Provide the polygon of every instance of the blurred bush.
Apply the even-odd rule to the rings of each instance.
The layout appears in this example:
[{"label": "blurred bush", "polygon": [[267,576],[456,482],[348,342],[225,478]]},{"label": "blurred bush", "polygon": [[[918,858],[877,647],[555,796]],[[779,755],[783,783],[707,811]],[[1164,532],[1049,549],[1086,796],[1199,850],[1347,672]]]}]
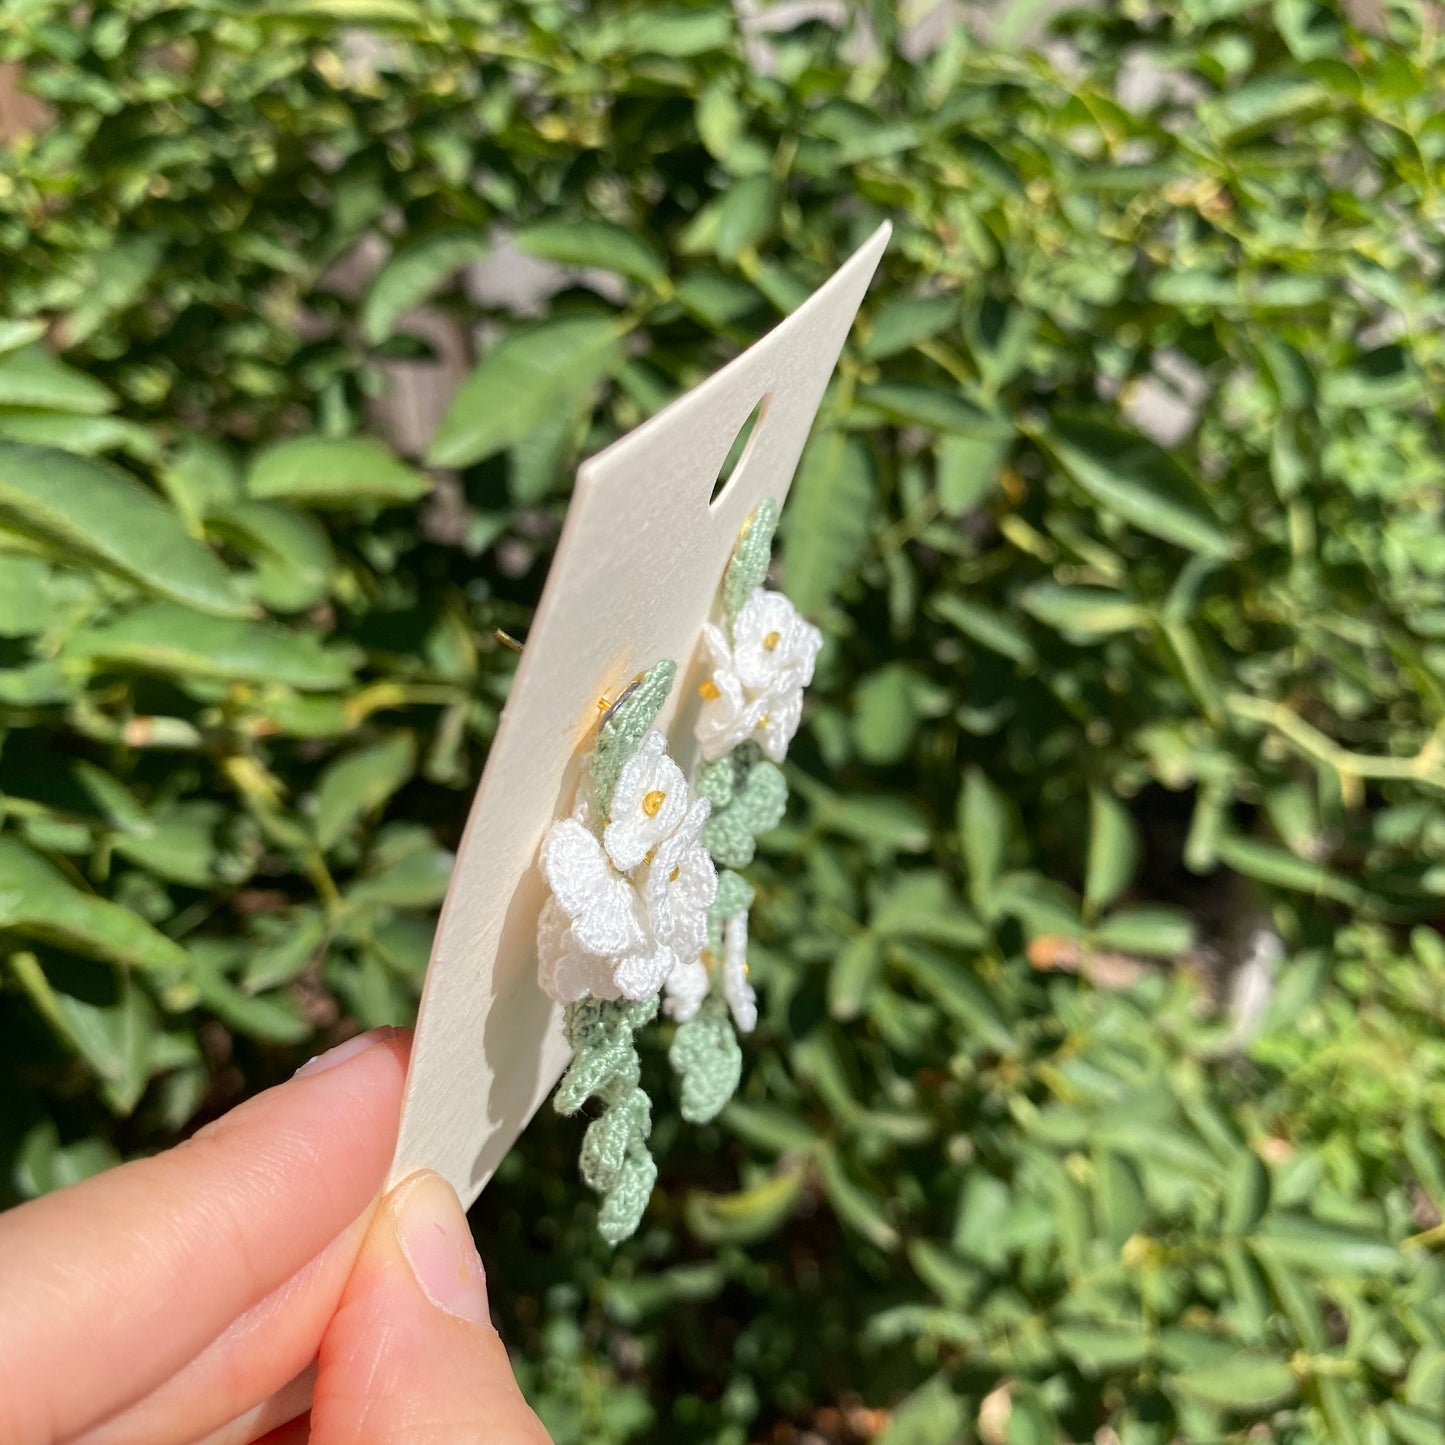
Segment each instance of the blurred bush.
[{"label": "blurred bush", "polygon": [[[1030,40],[1027,4],[988,14],[984,42],[947,10],[904,24],[888,5],[757,8],[340,0],[71,5],[26,0],[0,42],[44,112],[0,151],[0,803],[1,1188],[24,1197],[170,1140],[345,1029],[409,1017],[459,829],[511,671],[491,629],[526,631],[577,458],[654,412],[784,315],[884,216],[897,230],[800,469],[782,547],[787,588],[829,635],[793,774],[795,808],[758,863],[757,967],[767,1004],[740,1100],[709,1131],[657,1130],[664,1181],[638,1239],[615,1255],[595,1243],[571,1125],[539,1118],[477,1210],[496,1301],[525,1380],[559,1440],[1152,1442],[1245,1439],[1435,1442],[1445,1401],[1440,900],[1445,890],[1445,553],[1440,490],[1442,37],[1428,6],[1219,0],[1067,9]],[[550,265],[525,295],[513,279],[531,259]]]}]

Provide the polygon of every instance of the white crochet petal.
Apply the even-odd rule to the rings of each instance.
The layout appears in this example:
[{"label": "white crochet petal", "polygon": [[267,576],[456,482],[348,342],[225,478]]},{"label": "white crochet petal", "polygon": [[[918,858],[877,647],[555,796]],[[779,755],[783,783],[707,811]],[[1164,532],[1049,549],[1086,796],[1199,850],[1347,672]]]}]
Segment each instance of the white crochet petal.
[{"label": "white crochet petal", "polygon": [[580,818],[573,816],[555,821],[548,830],[540,851],[541,870],[559,904],[569,918],[575,918],[613,874],[599,840]]},{"label": "white crochet petal", "polygon": [[801,618],[784,595],[758,587],[752,592],[735,618],[732,631],[734,668],[749,696],[769,689],[788,666]]},{"label": "white crochet petal", "polygon": [[801,719],[802,703],[802,688],[800,684],[768,697],[766,709],[754,734],[767,757],[775,763],[780,763],[784,760],[790,743],[797,731]]},{"label": "white crochet petal", "polygon": [[731,644],[725,631],[716,624],[709,623],[704,626],[703,639],[714,667],[729,673],[733,672],[733,661]]},{"label": "white crochet petal", "polygon": [[665,987],[667,996],[664,1005],[665,1010],[670,1017],[679,1022],[683,1022],[695,1016],[708,993],[710,981],[708,971],[699,958],[689,962],[676,965],[668,977]]},{"label": "white crochet petal", "polygon": [[578,946],[591,953],[605,955],[635,950],[645,939],[636,895],[632,885],[609,866],[600,842],[576,817],[557,820],[549,829],[541,848],[541,867],[561,911],[568,917]]},{"label": "white crochet petal", "polygon": [[643,946],[648,938],[640,917],[639,901],[634,888],[624,877],[614,877],[588,901],[588,905],[573,919],[572,930],[580,945],[591,952],[606,955],[614,955]]},{"label": "white crochet petal", "polygon": [[675,952],[665,944],[655,943],[648,948],[617,959],[613,972],[613,979],[622,996],[635,1000],[654,997],[661,989],[677,961]]},{"label": "white crochet petal", "polygon": [[587,997],[616,998],[617,990],[612,978],[609,960],[587,952],[578,945],[567,917],[553,899],[548,899],[539,918],[538,931],[539,976],[543,990],[557,1002],[566,1004]]},{"label": "white crochet petal", "polygon": [[718,696],[705,698],[694,730],[705,759],[713,761],[726,755],[750,736],[763,709],[761,704],[747,700],[741,683],[736,674],[719,668],[712,675],[710,680]]},{"label": "white crochet petal", "polygon": [[746,958],[748,931],[748,917],[745,911],[729,917],[724,925],[723,991],[739,1032],[747,1033],[752,1031],[757,1021],[756,995],[749,981]]}]

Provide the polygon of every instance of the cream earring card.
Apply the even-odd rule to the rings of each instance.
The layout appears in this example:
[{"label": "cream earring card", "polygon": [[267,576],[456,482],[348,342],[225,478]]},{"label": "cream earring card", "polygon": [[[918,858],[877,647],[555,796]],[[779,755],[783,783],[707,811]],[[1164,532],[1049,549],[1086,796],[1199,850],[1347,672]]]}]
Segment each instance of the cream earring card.
[{"label": "cream earring card", "polygon": [[[616,700],[637,673],[666,657],[679,663],[679,684],[657,725],[671,734],[678,761],[688,769],[698,641],[741,527],[759,500],[785,496],[842,345],[890,234],[885,225],[789,319],[711,378],[581,467],[556,554],[468,820],[438,925],[421,1005],[392,1180],[427,1167],[447,1177],[465,1204],[473,1201],[559,1077],[568,1060],[559,1010],[538,984],[534,932],[546,889],[535,864],[538,846],[550,822],[567,808],[599,717],[598,699]],[[734,439],[755,408],[759,414],[743,455],[716,499],[712,491]]]}]

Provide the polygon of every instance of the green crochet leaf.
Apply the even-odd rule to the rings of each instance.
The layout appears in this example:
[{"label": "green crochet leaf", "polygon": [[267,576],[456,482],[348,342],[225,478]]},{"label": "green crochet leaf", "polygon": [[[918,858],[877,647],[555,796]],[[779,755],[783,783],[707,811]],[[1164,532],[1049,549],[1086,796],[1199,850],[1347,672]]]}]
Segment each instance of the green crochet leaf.
[{"label": "green crochet leaf", "polygon": [[734,619],[753,590],[764,582],[770,562],[773,538],[778,522],[779,510],[776,500],[768,498],[758,504],[744,526],[725,574],[723,591],[725,612],[730,623]]},{"label": "green crochet leaf", "polygon": [[670,660],[662,660],[642,674],[607,712],[601,722],[590,765],[598,806],[604,818],[608,815],[617,779],[623,767],[636,751],[668,697],[676,674],[676,664]]},{"label": "green crochet leaf", "polygon": [[651,1124],[651,1102],[641,1088],[633,1088],[627,1095],[590,1124],[585,1134],[580,1159],[581,1174],[590,1188],[605,1194],[615,1188],[621,1177],[629,1154],[646,1150]]},{"label": "green crochet leaf", "polygon": [[617,1245],[635,1233],[651,1195],[657,1176],[656,1166],[650,1155],[645,1152],[629,1154],[623,1165],[616,1183],[606,1195],[599,1214],[598,1233],[610,1245]]},{"label": "green crochet leaf", "polygon": [[746,911],[750,908],[755,896],[755,891],[750,883],[738,873],[727,868],[719,873],[718,887],[715,899],[709,910],[709,917],[722,920]]},{"label": "green crochet leaf", "polygon": [[757,837],[779,824],[786,810],[787,786],[783,772],[769,761],[760,760],[754,763],[729,803],[711,815],[703,830],[702,839],[717,863],[726,868],[743,868],[753,860]]},{"label": "green crochet leaf", "polygon": [[731,801],[734,792],[735,774],[734,753],[712,762],[703,763],[697,770],[694,785],[697,794],[708,799],[715,812],[724,807]]},{"label": "green crochet leaf", "polygon": [[715,994],[707,999],[695,1017],[679,1026],[669,1052],[669,1061],[681,1082],[681,1114],[690,1123],[703,1124],[714,1119],[735,1092],[741,1077],[742,1055],[726,1005]]}]

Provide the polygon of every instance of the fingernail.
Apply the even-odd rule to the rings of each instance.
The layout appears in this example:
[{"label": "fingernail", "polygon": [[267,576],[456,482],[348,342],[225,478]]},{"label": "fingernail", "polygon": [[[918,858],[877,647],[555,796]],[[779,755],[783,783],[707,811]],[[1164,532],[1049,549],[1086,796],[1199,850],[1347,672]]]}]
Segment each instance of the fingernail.
[{"label": "fingernail", "polygon": [[375,1029],[349,1039],[326,1052],[309,1060],[297,1070],[293,1077],[299,1078],[322,1073],[343,1064],[375,1045],[393,1036],[397,1032],[393,1027]]},{"label": "fingernail", "polygon": [[452,1187],[437,1174],[424,1170],[403,1183],[392,1205],[401,1246],[422,1291],[439,1309],[470,1322],[490,1321],[484,1271],[460,1202]]}]

